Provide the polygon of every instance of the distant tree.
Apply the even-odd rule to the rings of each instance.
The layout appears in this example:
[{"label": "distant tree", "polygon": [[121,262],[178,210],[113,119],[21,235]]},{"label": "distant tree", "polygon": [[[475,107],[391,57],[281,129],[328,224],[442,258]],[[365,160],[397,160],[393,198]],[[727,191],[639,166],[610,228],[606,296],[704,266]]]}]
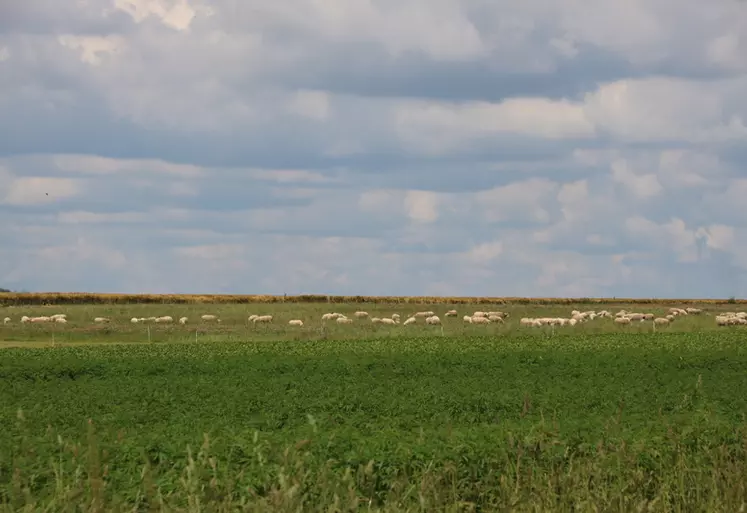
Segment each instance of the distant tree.
[{"label": "distant tree", "polygon": [[11,290],[3,288],[0,288],[0,293],[7,293],[11,292]]}]

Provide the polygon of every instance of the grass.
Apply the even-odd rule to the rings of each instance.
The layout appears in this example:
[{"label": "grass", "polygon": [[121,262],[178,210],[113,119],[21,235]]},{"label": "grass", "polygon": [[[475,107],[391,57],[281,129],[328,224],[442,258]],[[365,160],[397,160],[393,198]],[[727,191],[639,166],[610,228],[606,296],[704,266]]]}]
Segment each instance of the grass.
[{"label": "grass", "polygon": [[[443,327],[377,327],[364,322],[322,330],[319,320],[327,305],[115,305],[9,308],[12,317],[67,312],[72,323],[65,326],[13,326],[0,328],[2,338],[22,347],[0,351],[0,509],[7,511],[710,511],[737,512],[747,507],[747,348],[741,327],[717,329],[712,316],[690,316],[654,334],[649,326],[618,327],[608,319],[551,331],[516,327],[521,316],[566,315],[574,306],[509,306],[512,322],[505,326],[467,327],[452,318]],[[129,324],[130,316],[162,315],[198,317],[203,313],[219,313],[221,326],[202,326],[194,343],[194,326],[152,327],[152,344],[143,343],[143,327]],[[378,315],[448,307],[339,305],[336,311],[368,310]],[[243,324],[249,313],[272,313],[285,323],[254,328]],[[112,316],[117,322],[102,328],[89,323],[94,316]],[[300,332],[284,325],[293,316],[308,322]],[[47,341],[54,328],[57,348],[31,347]]]},{"label": "grass", "polygon": [[[520,317],[560,316],[568,317],[573,309],[588,310],[590,305],[578,304],[532,305],[458,305],[358,304],[336,305],[308,303],[272,303],[268,304],[225,304],[215,305],[171,304],[157,305],[141,304],[121,305],[115,304],[48,306],[16,306],[0,308],[0,318],[10,316],[14,323],[0,326],[0,347],[36,345],[106,343],[226,342],[247,340],[262,341],[296,340],[301,341],[336,339],[384,338],[393,336],[442,335],[449,337],[461,337],[485,334],[508,336],[518,332],[529,332],[540,337],[561,333],[598,334],[628,332],[653,332],[653,326],[649,322],[623,327],[616,325],[609,319],[601,319],[573,327],[535,329],[519,327]],[[321,323],[322,313],[334,311],[351,316],[358,310],[368,311],[373,316],[389,316],[398,312],[403,319],[419,310],[433,310],[442,318],[443,328],[423,325],[399,326],[372,325],[369,321],[356,321],[354,325],[338,325],[333,322]],[[672,326],[657,329],[664,332],[725,331],[716,325],[712,313],[736,309],[734,305],[707,306],[708,315],[680,317]],[[462,315],[487,308],[510,312],[511,316],[504,325],[474,326],[463,324]],[[169,315],[176,319],[186,315],[191,321],[185,326],[178,325],[130,324],[130,318]],[[66,325],[20,324],[20,317],[49,315],[66,313],[70,322]],[[603,307],[613,312],[622,308],[664,315],[671,305],[635,305],[611,303]],[[250,314],[272,314],[275,318],[272,325],[252,325],[246,321]],[[217,314],[223,321],[219,324],[201,322],[199,316],[206,313]],[[290,319],[302,319],[305,324],[302,328],[291,328],[286,324]],[[95,317],[110,317],[113,323],[100,326],[92,322]],[[442,314],[455,307],[460,315],[456,318],[447,318]]]}]

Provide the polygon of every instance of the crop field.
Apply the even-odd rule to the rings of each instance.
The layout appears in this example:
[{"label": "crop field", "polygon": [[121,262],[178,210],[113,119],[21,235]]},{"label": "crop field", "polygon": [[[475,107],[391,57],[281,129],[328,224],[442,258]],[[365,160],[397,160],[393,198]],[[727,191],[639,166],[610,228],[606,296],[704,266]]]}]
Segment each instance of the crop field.
[{"label": "crop field", "polygon": [[[520,304],[268,303],[201,303],[14,305],[0,308],[0,316],[13,319],[0,330],[0,486],[0,510],[17,511],[745,511],[747,501],[747,326],[716,327],[715,313],[744,309],[736,304]],[[664,315],[670,306],[692,306],[706,310],[655,329],[650,321],[621,326],[606,318],[571,326],[520,327],[520,317],[568,316],[573,309],[633,310]],[[350,326],[320,321],[322,313],[336,311],[350,316],[359,309],[381,317],[433,309],[443,325],[384,326],[357,319]],[[510,312],[505,323],[480,326],[463,323],[461,315],[488,309]],[[163,316],[190,318],[186,325],[131,324],[131,317]],[[20,324],[19,317],[48,315],[65,312],[69,323]],[[246,321],[250,314],[273,314],[272,324],[254,325]],[[201,314],[216,314],[222,322],[201,322]],[[287,326],[290,319],[303,319],[304,327]],[[442,315],[453,307],[460,313],[455,319]],[[94,317],[109,317],[110,323],[94,324]]]}]

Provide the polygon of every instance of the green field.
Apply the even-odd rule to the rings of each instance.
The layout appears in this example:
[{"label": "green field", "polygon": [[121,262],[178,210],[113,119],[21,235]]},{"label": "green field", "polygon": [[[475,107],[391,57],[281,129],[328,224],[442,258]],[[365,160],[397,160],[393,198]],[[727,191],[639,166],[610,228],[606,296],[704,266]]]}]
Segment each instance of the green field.
[{"label": "green field", "polygon": [[[312,340],[376,338],[398,336],[441,335],[455,337],[490,334],[500,336],[512,336],[518,332],[531,333],[540,337],[554,334],[650,333],[654,330],[650,321],[622,327],[607,319],[600,319],[575,326],[534,329],[519,326],[521,317],[569,317],[572,310],[605,309],[613,313],[623,308],[634,312],[651,312],[658,316],[665,315],[669,307],[690,305],[647,305],[613,304],[597,305],[459,305],[353,304],[275,303],[271,304],[225,304],[217,305],[163,304],[31,306],[0,307],[0,319],[10,316],[12,323],[0,326],[0,345],[57,344],[190,342]],[[334,322],[321,322],[321,316],[328,312],[339,312],[351,317],[358,310],[369,312],[371,316],[388,317],[397,312],[403,320],[417,311],[434,311],[443,321],[442,327],[426,326],[421,319],[417,325],[397,326],[375,325],[366,320],[356,320],[353,325],[338,325]],[[682,332],[725,331],[716,325],[713,314],[743,308],[739,305],[695,305],[708,309],[704,315],[679,317],[672,325],[657,330],[664,332]],[[475,326],[463,323],[462,316],[478,311],[497,310],[511,313],[506,323],[501,325]],[[24,324],[19,323],[21,316],[47,316],[65,312],[70,322],[66,325]],[[184,315],[190,319],[186,325],[131,324],[130,318],[170,315],[175,321]],[[252,314],[275,316],[272,324],[254,326],[246,320]],[[199,321],[202,314],[217,314],[222,322],[218,324]],[[305,325],[300,328],[288,327],[287,322],[292,319],[302,319]],[[95,317],[109,317],[112,323],[102,325],[92,323]],[[458,317],[444,317],[445,312],[453,308],[457,309]],[[727,329],[747,331],[747,327],[733,327]]]},{"label": "green field", "polygon": [[[743,327],[717,328],[710,315],[688,317],[654,333],[649,323],[621,328],[607,318],[572,327],[532,329],[517,326],[520,316],[567,316],[573,307],[495,307],[512,313],[505,326],[464,326],[460,315],[485,308],[460,307],[458,319],[443,319],[448,306],[278,305],[139,305],[4,308],[12,316],[68,313],[68,325],[12,325],[0,327],[0,340],[19,347],[0,350],[0,502],[7,511],[559,511],[739,511],[747,506],[747,337]],[[444,327],[409,326],[382,327],[361,320],[350,326],[321,326],[320,313],[332,310],[348,313],[360,309],[379,315],[434,309],[445,322]],[[151,326],[151,342],[147,344],[146,326],[129,324],[130,316],[186,315],[195,320],[186,326]],[[269,327],[246,325],[250,313],[273,313],[278,321]],[[200,323],[195,343],[196,321],[201,313],[217,313],[223,321],[219,326]],[[104,327],[91,324],[94,316],[110,316],[116,321]],[[286,325],[289,318],[302,318],[307,325],[295,330]],[[636,307],[637,311],[663,312],[665,308]],[[34,347],[49,343],[54,332],[56,348]]]}]

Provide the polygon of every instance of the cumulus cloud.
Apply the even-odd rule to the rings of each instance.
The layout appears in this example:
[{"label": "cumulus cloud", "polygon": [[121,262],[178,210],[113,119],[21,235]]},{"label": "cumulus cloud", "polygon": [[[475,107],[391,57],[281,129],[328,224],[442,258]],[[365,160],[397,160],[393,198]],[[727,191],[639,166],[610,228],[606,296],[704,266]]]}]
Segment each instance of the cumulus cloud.
[{"label": "cumulus cloud", "polygon": [[747,13],[743,2],[649,1],[484,2],[476,0],[405,0],[398,2],[291,0],[90,0],[83,2],[26,1],[0,3],[0,241],[0,286],[21,289],[144,292],[214,292],[584,296],[747,296],[747,159]]}]

